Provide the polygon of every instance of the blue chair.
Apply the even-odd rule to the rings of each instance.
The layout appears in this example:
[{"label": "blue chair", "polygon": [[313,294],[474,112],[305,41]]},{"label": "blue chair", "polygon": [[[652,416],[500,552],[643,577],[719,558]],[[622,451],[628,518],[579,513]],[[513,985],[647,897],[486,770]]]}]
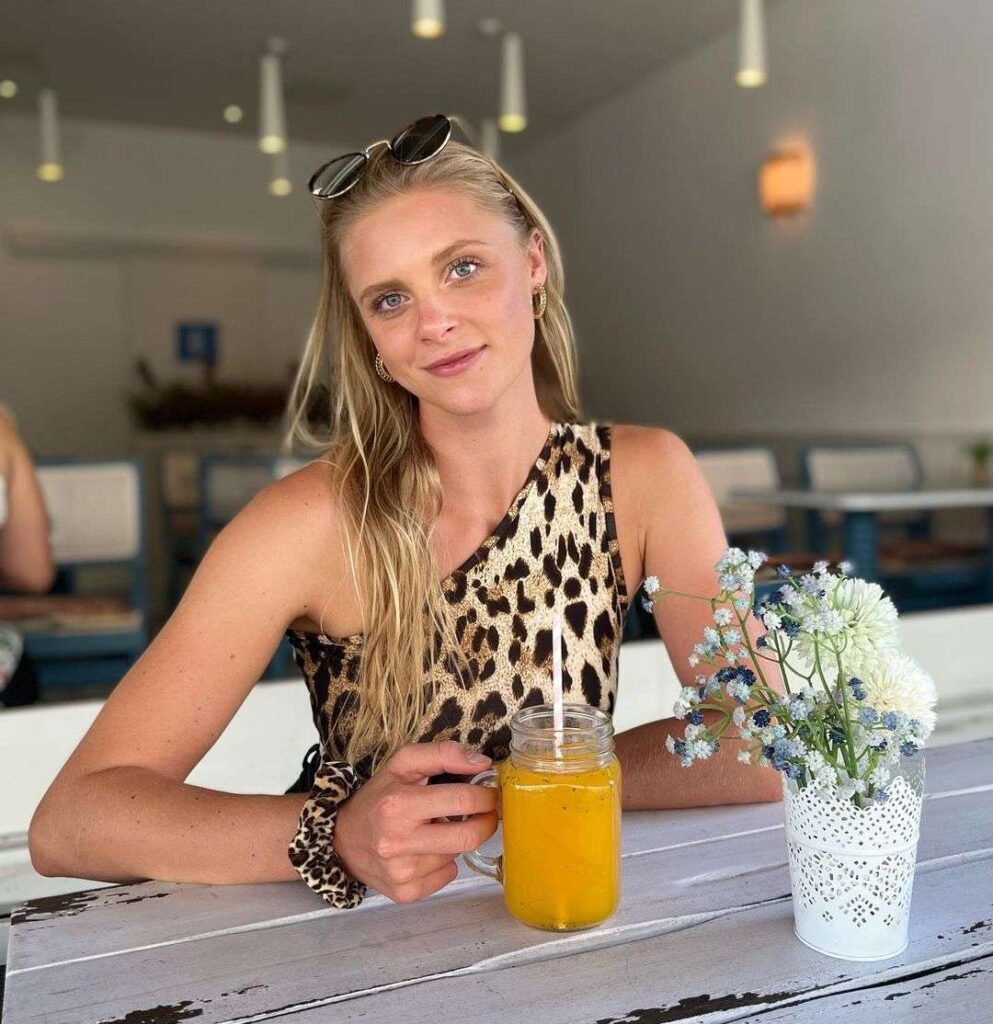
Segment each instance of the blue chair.
[{"label": "blue chair", "polygon": [[[40,600],[41,614],[32,622],[23,623],[26,650],[35,662],[41,686],[69,687],[118,681],[147,646],[147,595],[142,461],[135,459],[107,461],[43,461],[36,469],[51,521],[51,542],[58,575],[52,595]],[[120,572],[126,579],[123,595],[109,596],[80,587],[81,579],[89,570]]]}]

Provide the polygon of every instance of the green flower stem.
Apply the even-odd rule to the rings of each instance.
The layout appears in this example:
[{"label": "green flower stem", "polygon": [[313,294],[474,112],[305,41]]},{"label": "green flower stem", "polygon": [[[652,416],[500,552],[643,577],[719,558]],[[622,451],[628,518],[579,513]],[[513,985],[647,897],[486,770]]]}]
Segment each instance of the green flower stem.
[{"label": "green flower stem", "polygon": [[828,685],[821,667],[819,646],[815,638],[814,640],[814,671],[812,675],[816,672],[835,709],[839,710],[838,704],[829,686]]},{"label": "green flower stem", "polygon": [[849,705],[840,654],[836,654],[836,660],[838,671],[838,684],[841,689],[844,709],[844,718],[846,738],[846,752],[852,759],[846,758],[846,763],[852,778],[857,778],[857,762],[854,758],[854,742],[852,736]]},{"label": "green flower stem", "polygon": [[679,596],[686,597],[691,599],[705,601],[713,605],[714,599],[675,590],[660,586],[659,590],[655,593],[660,596]]},{"label": "green flower stem", "polygon": [[[751,610],[743,616],[734,605],[732,600],[732,608],[738,622],[743,644],[755,668],[763,688],[768,692],[775,694],[777,702],[781,695],[770,686],[765,676],[760,663],[760,656],[752,645],[747,628],[747,616],[751,614]],[[791,695],[788,679],[784,672],[783,677],[787,695]],[[779,665],[783,666],[780,660]]]}]

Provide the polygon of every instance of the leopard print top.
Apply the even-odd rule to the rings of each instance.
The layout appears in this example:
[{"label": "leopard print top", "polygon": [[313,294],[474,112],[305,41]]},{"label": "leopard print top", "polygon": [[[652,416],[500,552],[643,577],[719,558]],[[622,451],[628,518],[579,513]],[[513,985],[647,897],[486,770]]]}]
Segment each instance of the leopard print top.
[{"label": "leopard print top", "polygon": [[[498,762],[509,754],[511,716],[521,707],[551,702],[551,610],[558,598],[563,614],[563,689],[566,701],[585,703],[612,713],[615,705],[617,657],[628,600],[616,533],[610,483],[611,426],[593,423],[553,423],[543,449],[503,519],[476,551],[441,583],[454,615],[455,633],[467,657],[472,677],[464,682],[440,661],[426,682],[432,693],[418,741],[453,739],[472,745]],[[324,757],[343,760],[359,700],[356,682],[363,638],[361,634],[340,638],[290,629],[287,633],[295,659],[306,680]],[[368,763],[356,765],[359,774],[368,778]],[[303,777],[297,789],[306,789],[309,781]]]}]

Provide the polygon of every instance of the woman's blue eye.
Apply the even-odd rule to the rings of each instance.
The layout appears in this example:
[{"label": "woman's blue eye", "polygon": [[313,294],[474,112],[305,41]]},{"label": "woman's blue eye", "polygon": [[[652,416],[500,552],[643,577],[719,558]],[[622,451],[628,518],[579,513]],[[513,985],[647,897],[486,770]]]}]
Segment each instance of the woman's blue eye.
[{"label": "woman's blue eye", "polygon": [[[461,260],[452,267],[452,270],[457,272],[458,268],[463,266],[470,267],[474,267],[479,266],[475,260],[467,259]],[[460,275],[456,273],[456,276],[462,278],[470,276],[474,276],[472,274]]]},{"label": "woman's blue eye", "polygon": [[[389,314],[400,308],[402,297],[399,293],[388,293],[378,298],[374,303],[374,312],[380,315]],[[459,267],[470,267],[479,269],[480,261],[471,257],[460,259],[449,265],[448,272],[454,272],[457,280],[465,280],[472,276],[477,276],[473,273],[461,274],[457,273]],[[401,301],[392,304],[388,301],[394,298]]]}]

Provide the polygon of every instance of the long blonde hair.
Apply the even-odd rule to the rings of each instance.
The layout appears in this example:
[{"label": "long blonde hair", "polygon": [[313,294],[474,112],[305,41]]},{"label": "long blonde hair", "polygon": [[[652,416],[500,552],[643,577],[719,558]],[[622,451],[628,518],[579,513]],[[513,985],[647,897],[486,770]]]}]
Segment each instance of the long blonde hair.
[{"label": "long blonde hair", "polygon": [[[485,155],[453,140],[438,155],[419,165],[401,165],[383,148],[374,153],[360,182],[341,198],[317,202],[322,230],[323,269],[319,304],[289,401],[289,442],[324,450],[339,501],[351,571],[361,610],[364,634],[357,685],[360,696],[346,757],[354,763],[368,756],[373,767],[415,737],[430,698],[424,683],[440,657],[464,671],[467,663],[456,645],[431,541],[443,498],[436,463],[420,431],[417,398],[398,385],[382,382],[374,370],[375,349],[346,285],[340,253],[347,227],[379,203],[419,187],[452,190],[474,200],[482,209],[501,215],[517,229],[523,247],[536,226],[544,236],[547,306],[537,325],[531,363],[541,410],[552,420],[576,419],[579,414],[574,335],[563,297],[564,281],[560,249],[550,224],[524,189]],[[327,434],[316,433],[309,421],[320,384],[328,385]]]}]

